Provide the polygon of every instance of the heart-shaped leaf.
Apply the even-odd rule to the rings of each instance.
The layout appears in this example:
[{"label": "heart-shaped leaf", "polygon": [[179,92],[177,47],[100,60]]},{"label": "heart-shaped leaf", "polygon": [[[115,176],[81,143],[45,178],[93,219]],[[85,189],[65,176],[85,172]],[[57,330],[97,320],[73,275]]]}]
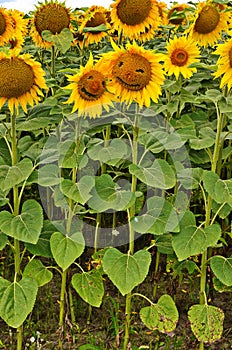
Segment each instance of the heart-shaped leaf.
[{"label": "heart-shaped leaf", "polygon": [[43,286],[51,280],[53,276],[52,272],[47,269],[42,263],[39,259],[33,259],[27,264],[23,272],[23,277],[30,277],[35,279],[39,287]]},{"label": "heart-shaped leaf", "polygon": [[130,165],[129,170],[131,174],[136,176],[139,180],[151,187],[154,188],[167,189],[171,188],[175,186],[176,180],[175,174],[171,166],[164,160],[160,159],[156,159],[150,167],[146,167],[138,166],[134,164]]},{"label": "heart-shaped leaf", "polygon": [[65,235],[60,232],[54,232],[51,238],[50,245],[51,243],[51,250],[54,258],[57,264],[64,270],[65,270],[83,253],[85,245],[85,242],[82,233],[80,232],[73,233],[72,235],[68,236]]},{"label": "heart-shaped leaf", "polygon": [[152,304],[151,306],[145,307],[140,310],[140,317],[144,324],[150,329],[159,331],[167,334],[173,331],[176,327],[178,319],[178,311],[174,302],[170,295],[162,295],[159,300],[157,304]]},{"label": "heart-shaped leaf", "polygon": [[219,225],[215,224],[210,226],[205,229],[194,226],[190,226],[184,227],[181,224],[181,229],[179,233],[173,234],[172,240],[173,248],[177,256],[180,261],[186,259],[191,256],[200,254],[204,252],[208,247],[216,245],[217,242],[221,235],[221,230]]},{"label": "heart-shaped leaf", "polygon": [[232,257],[228,258],[226,258],[222,256],[213,256],[210,261],[210,265],[215,275],[224,285],[228,286],[232,286]]},{"label": "heart-shaped leaf", "polygon": [[25,158],[14,166],[2,165],[0,167],[0,178],[1,190],[6,191],[14,187],[14,186],[19,184],[25,180],[29,177],[32,171],[33,167],[33,165],[30,159],[26,158]]},{"label": "heart-shaped leaf", "polygon": [[36,280],[32,278],[28,277],[23,277],[19,282],[15,281],[12,283],[0,277],[0,315],[3,320],[11,327],[16,328],[20,326],[25,320],[27,316],[32,310],[35,303],[38,287]]},{"label": "heart-shaped leaf", "polygon": [[37,201],[30,199],[23,203],[21,214],[15,216],[11,214],[7,211],[0,212],[0,230],[7,235],[15,238],[23,242],[27,242],[29,243],[36,244],[38,240],[42,228],[43,222],[43,213],[42,209],[40,205]]},{"label": "heart-shaped leaf", "polygon": [[224,314],[221,309],[214,306],[210,306],[206,304],[202,305],[194,305],[189,309],[188,313],[188,317],[190,321],[192,331],[198,340],[206,343],[212,343],[220,339],[223,331],[223,326]]},{"label": "heart-shaped leaf", "polygon": [[101,304],[104,293],[104,288],[101,273],[97,270],[93,270],[89,272],[85,272],[81,274],[77,274],[73,275],[72,280],[72,284],[77,293],[81,296],[81,298],[89,304],[98,308]]},{"label": "heart-shaped leaf", "polygon": [[147,212],[140,216],[136,216],[132,221],[132,226],[134,230],[140,233],[152,233],[156,235],[161,235],[168,232],[178,232],[179,228],[179,224],[177,215],[171,204],[164,199],[160,197],[155,196],[147,199]]},{"label": "heart-shaped leaf", "polygon": [[137,251],[134,255],[124,254],[115,248],[109,248],[105,253],[102,261],[103,265],[103,269],[115,286],[118,288],[122,295],[128,294],[136,286],[143,282],[148,273],[149,268],[151,261],[151,257],[149,252],[144,250]]}]

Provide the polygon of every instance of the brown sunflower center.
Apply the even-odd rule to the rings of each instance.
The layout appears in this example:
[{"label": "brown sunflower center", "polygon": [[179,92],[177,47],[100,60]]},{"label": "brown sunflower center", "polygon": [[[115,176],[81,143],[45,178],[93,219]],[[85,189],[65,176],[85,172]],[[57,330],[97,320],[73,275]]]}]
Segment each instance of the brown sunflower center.
[{"label": "brown sunflower center", "polygon": [[0,96],[8,98],[17,98],[30,91],[30,90],[34,83],[34,74],[32,68],[26,63],[22,60],[18,58],[13,58],[11,59],[5,58],[0,61],[0,77],[1,75],[0,84]]},{"label": "brown sunflower center", "polygon": [[183,49],[175,49],[172,54],[171,56],[171,60],[172,64],[180,67],[185,66],[188,60],[188,53]]},{"label": "brown sunflower center", "polygon": [[207,6],[204,6],[199,15],[197,19],[194,27],[195,31],[199,33],[200,34],[207,34],[212,32],[217,26],[220,20],[220,15],[218,11],[217,11],[215,7],[209,5],[205,5]]},{"label": "brown sunflower center", "polygon": [[0,35],[4,34],[6,27],[6,22],[4,17],[2,13],[0,13]]},{"label": "brown sunflower center", "polygon": [[123,53],[118,59],[113,68],[113,73],[119,83],[124,87],[129,90],[138,91],[142,89],[150,82],[151,78],[151,66],[148,60],[144,57],[138,54],[130,53]]},{"label": "brown sunflower center", "polygon": [[[168,18],[170,23],[173,24],[178,25],[182,24],[182,23],[184,19],[184,14],[182,15],[181,13],[183,12],[184,8],[183,6],[176,6],[176,7],[171,9],[168,13]],[[173,18],[172,20],[172,14],[174,17],[174,13],[178,13],[178,18]]]},{"label": "brown sunflower center", "polygon": [[53,3],[50,3],[45,5],[38,9],[36,13],[34,18],[36,30],[37,30],[40,35],[44,30],[48,30],[52,32],[54,34],[59,34],[64,28],[68,28],[70,23],[70,16],[67,9],[61,5]]},{"label": "brown sunflower center", "polygon": [[95,101],[99,99],[104,93],[106,90],[106,85],[105,78],[102,73],[96,70],[91,70],[91,71],[83,75],[80,79],[78,83],[78,91],[81,97],[85,100],[91,101]]},{"label": "brown sunflower center", "polygon": [[105,24],[106,22],[106,20],[104,14],[100,12],[96,12],[92,18],[86,23],[86,27],[96,27],[102,24]]},{"label": "brown sunflower center", "polygon": [[232,69],[232,46],[229,51],[229,58],[230,66]]},{"label": "brown sunflower center", "polygon": [[148,17],[151,10],[152,6],[151,0],[145,0],[141,2],[141,0],[121,0],[117,7],[117,15],[121,22],[128,25],[135,25],[143,23],[146,18]]}]

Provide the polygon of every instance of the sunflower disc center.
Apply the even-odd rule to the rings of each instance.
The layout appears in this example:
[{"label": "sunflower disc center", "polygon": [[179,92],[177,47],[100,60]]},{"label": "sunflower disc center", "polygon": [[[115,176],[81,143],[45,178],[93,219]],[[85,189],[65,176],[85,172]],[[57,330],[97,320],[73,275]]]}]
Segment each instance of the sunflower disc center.
[{"label": "sunflower disc center", "polygon": [[17,98],[28,92],[29,92],[34,83],[34,76],[32,68],[27,64],[23,61],[18,58],[11,59],[5,58],[0,61],[0,77],[1,75],[0,84],[0,96],[8,98]]},{"label": "sunflower disc center", "polygon": [[101,72],[95,70],[91,70],[91,71],[83,75],[80,79],[78,83],[78,91],[81,97],[85,100],[89,101],[93,101],[97,100],[103,95],[106,90],[106,85],[105,78]]},{"label": "sunflower disc center", "polygon": [[171,60],[172,64],[180,67],[185,66],[188,60],[188,53],[183,49],[175,49],[172,54],[171,56]]},{"label": "sunflower disc center", "polygon": [[129,90],[138,91],[144,88],[150,82],[151,78],[151,66],[148,60],[144,57],[138,54],[130,53],[125,53],[120,56],[113,68],[113,73],[119,83],[124,87]]},{"label": "sunflower disc center", "polygon": [[40,35],[44,30],[48,30],[50,31],[54,34],[59,34],[64,28],[68,28],[70,23],[70,17],[66,8],[60,5],[54,3],[50,3],[43,6],[39,9],[35,15],[35,25],[36,29]]},{"label": "sunflower disc center", "polygon": [[200,34],[207,34],[213,32],[217,26],[220,20],[220,15],[218,11],[213,6],[207,5],[205,6],[204,6],[199,15],[197,19],[194,27],[195,31],[199,33]]},{"label": "sunflower disc center", "polygon": [[4,34],[6,27],[6,22],[4,17],[2,13],[0,13],[0,35]]},{"label": "sunflower disc center", "polygon": [[148,17],[152,7],[151,0],[145,0],[141,2],[141,0],[121,0],[117,7],[117,14],[122,23],[133,26],[134,25],[140,24],[144,22],[144,20]]},{"label": "sunflower disc center", "polygon": [[229,58],[230,66],[232,69],[232,46],[229,51]]}]

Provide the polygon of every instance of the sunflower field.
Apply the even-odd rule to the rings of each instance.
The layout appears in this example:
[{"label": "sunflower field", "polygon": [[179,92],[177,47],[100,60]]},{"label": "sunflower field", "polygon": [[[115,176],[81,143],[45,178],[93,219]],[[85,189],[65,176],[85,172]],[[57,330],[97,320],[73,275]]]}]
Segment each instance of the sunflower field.
[{"label": "sunflower field", "polygon": [[139,350],[232,349],[232,236],[231,227],[232,193],[232,5],[230,0],[210,0],[169,5],[157,0],[114,0],[108,10],[102,6],[73,9],[57,0],[46,0],[29,13],[0,7],[0,349],[11,350],[37,349],[124,350]]}]

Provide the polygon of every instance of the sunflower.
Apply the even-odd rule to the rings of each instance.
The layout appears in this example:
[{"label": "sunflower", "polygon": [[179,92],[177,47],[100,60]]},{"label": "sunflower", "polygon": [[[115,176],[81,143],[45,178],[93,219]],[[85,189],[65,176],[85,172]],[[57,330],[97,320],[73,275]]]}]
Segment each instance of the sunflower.
[{"label": "sunflower", "polygon": [[8,12],[5,8],[1,8],[0,6],[0,46],[4,46],[5,43],[8,42],[12,35],[13,31],[12,23],[11,18]]},{"label": "sunflower", "polygon": [[34,14],[32,25],[30,33],[36,45],[40,47],[47,48],[51,47],[54,43],[43,40],[42,35],[43,30],[49,30],[53,34],[58,34],[65,28],[69,28],[70,26],[71,17],[70,10],[62,3],[58,3],[55,1],[45,2],[46,3],[39,6]]},{"label": "sunflower", "polygon": [[110,29],[110,27],[109,23],[107,19],[107,11],[104,7],[100,6],[98,6],[92,5],[86,12],[79,29],[80,33],[84,33],[85,46],[86,45],[87,46],[91,44],[95,44],[100,42],[106,35],[107,37],[107,32],[102,30],[96,31],[96,30],[84,32],[85,27],[86,29],[92,27],[97,27],[101,25],[104,25],[106,29]]},{"label": "sunflower", "polygon": [[226,31],[228,27],[229,17],[229,12],[225,12],[224,10],[221,10],[221,8],[217,3],[209,1],[204,2],[200,2],[198,5],[198,10],[194,20],[188,31],[194,40],[198,42],[201,46],[214,45],[221,37],[222,31]]},{"label": "sunflower", "polygon": [[222,75],[223,75],[222,80],[221,78],[220,88],[224,87],[226,84],[228,87],[228,89],[230,89],[232,85],[232,40],[231,38],[228,42],[221,44],[219,44],[215,52],[214,53],[221,56],[218,59],[217,64],[218,68],[217,72],[213,73],[213,74],[216,78]]},{"label": "sunflower", "polygon": [[133,101],[138,103],[141,108],[144,105],[149,108],[151,99],[156,103],[161,92],[161,86],[164,81],[164,76],[161,64],[159,62],[162,56],[160,54],[156,54],[139,46],[134,41],[132,44],[128,43],[125,48],[119,48],[112,40],[112,45],[115,51],[106,53],[102,56],[105,63],[105,69],[112,79],[117,92],[118,100],[121,102],[126,102],[129,106]]},{"label": "sunflower", "polygon": [[167,25],[168,23],[167,15],[168,11],[167,8],[167,4],[164,2],[160,1],[156,1],[156,4],[158,11],[160,19],[160,25]]},{"label": "sunflower", "polygon": [[11,112],[13,115],[15,107],[18,115],[19,112],[19,105],[21,105],[25,113],[27,112],[27,104],[32,106],[40,100],[40,96],[43,96],[41,89],[47,89],[44,77],[45,74],[39,63],[33,60],[29,54],[20,55],[12,50],[9,56],[2,52],[0,52],[0,77],[1,75],[0,84],[0,110],[6,101]]},{"label": "sunflower", "polygon": [[174,74],[177,80],[180,74],[185,78],[190,78],[195,71],[196,73],[196,68],[192,67],[189,67],[191,64],[197,62],[200,55],[200,51],[195,42],[185,37],[174,37],[174,39],[170,40],[167,45],[167,49],[168,53],[164,58],[164,68],[168,76]]},{"label": "sunflower", "polygon": [[27,32],[27,25],[28,21],[27,20],[23,18],[25,14],[17,10],[9,10],[9,16],[10,14],[13,29],[12,36],[8,41],[9,46],[10,44],[10,49],[21,49],[23,45],[24,41],[25,35]]},{"label": "sunflower", "polygon": [[141,0],[116,0],[116,2],[112,4],[111,16],[114,28],[114,29],[118,31],[119,35],[122,34],[131,39],[135,39],[139,37],[141,33],[144,33],[146,29],[151,26],[157,30],[160,23],[160,18],[157,6],[156,0],[145,0],[141,2]]},{"label": "sunflower", "polygon": [[86,117],[95,118],[101,116],[102,112],[102,106],[109,112],[109,106],[112,106],[112,101],[114,98],[114,89],[111,83],[107,78],[107,72],[103,70],[102,61],[101,59],[94,65],[92,54],[91,53],[89,59],[85,67],[80,66],[80,71],[76,74],[72,76],[67,76],[69,80],[70,84],[63,88],[68,90],[72,90],[69,99],[63,103],[69,104],[74,102],[72,113],[78,110],[78,116],[82,116]]}]

